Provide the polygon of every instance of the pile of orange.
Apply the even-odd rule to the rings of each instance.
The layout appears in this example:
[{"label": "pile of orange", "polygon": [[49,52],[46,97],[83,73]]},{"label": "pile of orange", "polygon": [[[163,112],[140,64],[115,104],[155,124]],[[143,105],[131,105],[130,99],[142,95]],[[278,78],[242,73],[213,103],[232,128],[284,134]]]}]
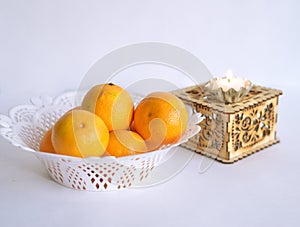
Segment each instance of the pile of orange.
[{"label": "pile of orange", "polygon": [[86,94],[80,106],[69,111],[61,117],[49,131],[47,131],[40,143],[40,151],[72,156],[81,157],[110,155],[119,157],[138,154],[159,149],[162,145],[176,143],[180,138],[186,129],[188,121],[188,114],[185,106],[180,99],[168,92],[155,92],[148,95],[139,103],[135,110],[131,96],[126,90],[114,84],[110,83],[95,86]]}]

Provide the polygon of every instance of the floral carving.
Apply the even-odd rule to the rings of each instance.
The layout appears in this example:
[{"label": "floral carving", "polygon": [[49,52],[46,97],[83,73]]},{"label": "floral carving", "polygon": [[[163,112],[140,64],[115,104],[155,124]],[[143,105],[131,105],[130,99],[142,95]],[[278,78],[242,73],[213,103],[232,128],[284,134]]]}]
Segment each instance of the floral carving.
[{"label": "floral carving", "polygon": [[235,114],[232,134],[233,140],[233,146],[235,151],[239,150],[238,149],[250,146],[262,140],[267,136],[270,135],[273,126],[274,118],[274,107],[272,102],[270,104],[258,107],[246,112]]},{"label": "floral carving", "polygon": [[204,114],[205,118],[200,124],[201,128],[200,137],[200,141],[202,142],[201,146],[208,148],[213,148],[218,150],[218,152],[221,148],[224,142],[224,133],[225,135],[224,126],[224,122],[222,118],[221,114],[218,114],[213,113],[209,114]]}]

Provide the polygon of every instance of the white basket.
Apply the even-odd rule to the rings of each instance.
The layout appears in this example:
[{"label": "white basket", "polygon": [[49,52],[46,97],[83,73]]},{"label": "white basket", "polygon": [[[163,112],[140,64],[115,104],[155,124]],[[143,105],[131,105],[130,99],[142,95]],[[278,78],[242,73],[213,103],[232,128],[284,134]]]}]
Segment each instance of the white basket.
[{"label": "white basket", "polygon": [[[39,152],[39,143],[46,131],[53,126],[56,121],[67,111],[76,106],[75,99],[77,92],[67,92],[54,99],[46,97],[35,98],[31,99],[31,105],[20,105],[11,109],[8,116],[0,115],[0,134],[14,145],[19,147],[25,151],[29,151],[36,155],[45,165],[51,177],[58,183],[68,187],[80,190],[101,191],[116,190],[135,186],[139,184],[150,175],[152,171],[169,157],[171,149],[185,142],[200,131],[200,127],[197,125],[202,119],[201,114],[192,114],[189,119],[188,128],[178,143],[166,146],[162,149],[142,154],[118,158],[110,156],[102,157],[80,158],[42,152]],[[134,101],[137,102],[140,98],[134,96]]]}]

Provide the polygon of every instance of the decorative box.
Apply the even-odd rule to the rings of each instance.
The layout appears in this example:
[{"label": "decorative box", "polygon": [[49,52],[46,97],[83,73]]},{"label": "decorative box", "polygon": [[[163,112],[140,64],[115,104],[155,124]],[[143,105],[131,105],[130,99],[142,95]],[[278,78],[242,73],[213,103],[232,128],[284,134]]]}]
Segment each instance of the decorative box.
[{"label": "decorative box", "polygon": [[209,99],[205,92],[205,84],[189,87],[174,91],[174,93],[186,103],[192,106],[196,112],[203,114],[205,118],[200,124],[202,130],[198,134],[182,145],[184,147],[195,151],[198,153],[208,156],[224,163],[232,163],[271,145],[279,142],[276,133],[276,129],[278,114],[278,98],[282,91],[254,85],[247,95],[239,102],[231,104],[226,104]]}]

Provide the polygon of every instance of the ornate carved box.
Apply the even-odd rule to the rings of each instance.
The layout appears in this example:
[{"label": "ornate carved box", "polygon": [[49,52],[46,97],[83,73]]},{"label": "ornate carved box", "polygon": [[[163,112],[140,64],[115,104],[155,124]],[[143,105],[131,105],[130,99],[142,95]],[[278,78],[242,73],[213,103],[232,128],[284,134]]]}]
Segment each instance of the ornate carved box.
[{"label": "ornate carved box", "polygon": [[240,159],[269,146],[279,142],[279,140],[276,135],[276,131],[278,103],[278,97],[283,93],[279,90],[271,89],[259,86],[253,86],[245,98],[240,102],[232,104],[226,104],[215,101],[205,94],[204,89],[204,84],[198,86],[190,87],[174,91],[174,93],[186,103],[193,106],[194,110],[203,114],[205,119],[200,123],[201,131],[182,146],[225,163],[232,163]]}]

